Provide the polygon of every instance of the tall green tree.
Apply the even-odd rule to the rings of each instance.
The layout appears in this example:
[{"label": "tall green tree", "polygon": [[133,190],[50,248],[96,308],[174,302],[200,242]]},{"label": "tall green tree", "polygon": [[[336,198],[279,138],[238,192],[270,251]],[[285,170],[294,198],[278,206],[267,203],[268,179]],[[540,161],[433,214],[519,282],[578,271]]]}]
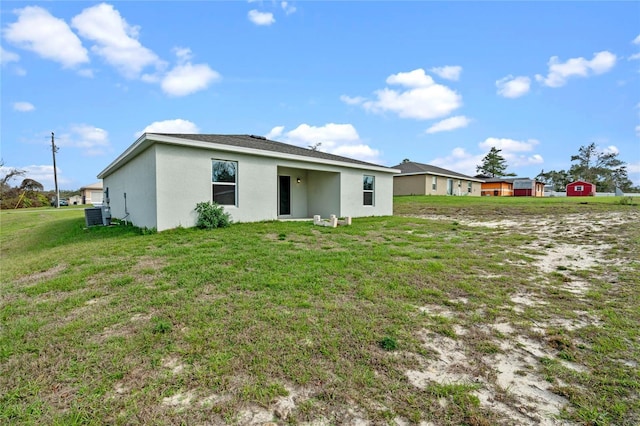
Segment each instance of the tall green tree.
[{"label": "tall green tree", "polygon": [[596,184],[598,192],[613,192],[617,186],[624,191],[632,187],[632,182],[629,180],[625,163],[618,158],[619,153],[616,151],[600,151],[594,142],[585,146],[581,146],[577,155],[571,156],[571,161],[576,163],[571,166],[569,173],[575,180],[584,180]]},{"label": "tall green tree", "polygon": [[536,175],[536,179],[543,182],[547,185],[551,185],[553,190],[554,191],[561,192],[566,190],[566,186],[573,181],[572,177],[568,172],[564,170],[556,171],[552,170],[545,173],[543,169],[537,177]]},{"label": "tall green tree", "polygon": [[502,150],[492,147],[485,157],[483,157],[481,164],[476,167],[477,172],[478,172],[485,176],[493,177],[516,176],[514,173],[506,173],[507,165],[505,158],[500,154]]}]

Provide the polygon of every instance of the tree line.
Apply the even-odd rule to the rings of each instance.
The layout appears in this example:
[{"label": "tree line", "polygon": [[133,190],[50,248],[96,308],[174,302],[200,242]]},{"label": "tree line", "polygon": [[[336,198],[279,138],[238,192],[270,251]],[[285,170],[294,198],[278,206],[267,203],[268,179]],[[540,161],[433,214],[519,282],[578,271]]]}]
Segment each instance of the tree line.
[{"label": "tree line", "polygon": [[[15,186],[10,185],[12,181],[26,175],[26,171],[15,168],[9,168],[4,170],[0,176],[0,209],[9,209],[50,206],[54,204],[56,195],[54,191],[44,191],[44,186],[35,180],[28,178],[24,178],[19,185]],[[72,195],[80,193],[77,191],[71,191],[65,190],[60,192],[61,199],[67,198]],[[0,168],[4,168],[4,161],[0,159]]]},{"label": "tree line", "polygon": [[[542,170],[535,179],[551,186],[554,191],[565,191],[567,184],[579,180],[595,184],[598,192],[615,192],[617,187],[624,192],[640,192],[640,187],[634,186],[628,175],[626,163],[618,158],[619,152],[608,152],[599,150],[595,143],[580,147],[577,155],[572,155],[569,161],[573,163],[568,170],[551,170],[546,172]],[[505,158],[500,154],[502,150],[492,147],[488,154],[482,159],[482,163],[476,167],[478,173],[485,177],[500,177],[515,176],[515,174],[506,172],[508,167]]]}]

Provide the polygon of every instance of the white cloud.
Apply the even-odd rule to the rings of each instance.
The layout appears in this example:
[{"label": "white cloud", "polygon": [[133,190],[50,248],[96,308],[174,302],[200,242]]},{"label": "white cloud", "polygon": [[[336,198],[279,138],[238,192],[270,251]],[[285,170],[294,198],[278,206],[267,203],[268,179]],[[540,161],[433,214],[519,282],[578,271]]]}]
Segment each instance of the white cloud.
[{"label": "white cloud", "polygon": [[407,90],[395,90],[387,87],[374,92],[376,99],[372,100],[360,97],[341,96],[342,101],[349,104],[360,104],[366,110],[375,113],[393,112],[402,118],[410,118],[422,120],[440,118],[448,115],[462,105],[462,96],[446,86],[435,83],[432,78],[422,69],[417,69],[412,71],[390,75],[386,80],[386,84],[404,86]]},{"label": "white cloud", "polygon": [[595,53],[592,59],[588,60],[582,57],[572,58],[561,64],[557,56],[551,57],[548,63],[549,69],[547,77],[537,74],[535,79],[546,86],[555,88],[564,86],[569,78],[574,76],[585,77],[595,74],[595,75],[602,74],[611,70],[615,65],[617,59],[616,55],[606,51]]},{"label": "white cloud", "polygon": [[296,128],[288,132],[284,132],[284,126],[278,126],[273,128],[266,137],[271,138],[278,137],[280,141],[305,148],[319,144],[318,149],[320,151],[375,163],[379,161],[380,151],[369,146],[361,140],[355,127],[350,124],[344,124],[328,123],[323,126],[313,126],[306,124],[301,124]]},{"label": "white cloud", "polygon": [[13,108],[15,111],[24,112],[29,112],[35,110],[35,109],[34,105],[28,102],[16,102],[13,104]]},{"label": "white cloud", "polygon": [[[26,166],[19,166],[14,168],[26,171],[25,176],[19,176],[9,181],[10,186],[19,186],[24,179],[32,179],[42,184],[45,190],[51,190],[55,188],[53,166],[51,165],[30,165]],[[57,165],[57,177],[59,188],[64,188],[72,182],[64,176],[61,168]],[[2,166],[4,167],[0,167],[0,175],[4,175],[10,171],[13,167]]]},{"label": "white cloud", "polygon": [[[28,166],[19,168],[26,171],[25,178],[29,178],[41,183],[46,190],[51,190],[55,188],[54,171],[52,165],[30,165]],[[62,169],[57,165],[57,178],[58,186],[61,190],[72,181],[65,177]]]},{"label": "white cloud", "polygon": [[424,70],[420,68],[409,72],[402,72],[395,74],[391,75],[386,79],[386,83],[391,85],[395,84],[413,88],[420,87],[426,87],[430,86],[434,84],[432,77],[426,74]]},{"label": "white cloud", "polygon": [[0,46],[0,64],[3,65],[7,64],[11,62],[18,62],[20,58],[21,57],[17,54],[6,50]]},{"label": "white cloud", "polygon": [[280,136],[283,132],[285,126],[277,126],[273,128],[272,129],[265,137],[270,140],[274,140]]},{"label": "white cloud", "polygon": [[367,99],[359,96],[355,97],[351,97],[347,95],[341,95],[340,98],[341,101],[349,105],[358,105],[363,103],[363,102]]},{"label": "white cloud", "polygon": [[494,147],[502,151],[501,154],[505,159],[509,167],[517,167],[543,163],[543,157],[538,154],[529,155],[527,154],[519,154],[522,152],[531,152],[539,143],[539,141],[535,139],[529,139],[525,141],[519,141],[514,139],[489,137],[479,144],[479,147],[485,151],[482,156],[486,155],[489,150]]},{"label": "white cloud", "polygon": [[219,73],[212,69],[206,64],[191,64],[190,60],[192,57],[191,50],[187,48],[176,48],[175,50],[179,63],[162,78],[161,85],[163,91],[172,96],[185,96],[196,92],[208,88],[211,83],[218,81],[222,78]]},{"label": "white cloud", "polygon": [[260,12],[254,9],[248,12],[248,19],[255,24],[261,26],[268,26],[276,22],[272,13],[268,12]]},{"label": "white cloud", "polygon": [[441,67],[434,67],[429,70],[433,73],[441,77],[442,78],[454,81],[458,81],[462,70],[462,66],[445,66]]},{"label": "white cloud", "polygon": [[455,129],[467,127],[471,121],[468,117],[462,116],[455,116],[443,120],[438,122],[434,124],[425,131],[428,134],[438,133],[439,132],[455,130]]},{"label": "white cloud", "polygon": [[616,154],[616,155],[620,153],[619,149],[615,146],[614,145],[610,145],[605,148],[601,151],[605,154]]},{"label": "white cloud", "polygon": [[90,50],[100,56],[127,78],[137,78],[145,67],[152,66],[162,68],[164,64],[153,51],[143,46],[138,40],[139,32],[139,27],[129,25],[112,5],[102,3],[85,9],[72,19],[72,25],[82,37],[91,40],[96,43]]},{"label": "white cloud", "polygon": [[174,119],[172,120],[156,121],[147,126],[141,131],[136,133],[135,136],[138,137],[144,133],[171,133],[192,134],[196,134],[200,132],[198,126],[189,120],[179,119]]},{"label": "white cloud", "polygon": [[378,150],[372,148],[367,145],[363,144],[358,144],[356,145],[344,145],[338,146],[331,150],[332,154],[343,156],[351,158],[358,159],[365,161],[376,162],[380,154]]},{"label": "white cloud", "polygon": [[501,138],[489,137],[479,144],[479,146],[487,151],[494,147],[503,151],[503,155],[505,153],[515,152],[532,151],[539,142],[534,139],[530,139],[526,141],[519,141],[507,138]]},{"label": "white cloud", "polygon": [[295,13],[297,9],[296,8],[295,6],[288,4],[290,3],[286,1],[282,1],[281,4],[281,6],[287,16],[288,15]]},{"label": "white cloud", "polygon": [[470,176],[474,176],[477,174],[476,170],[476,166],[481,163],[484,154],[472,154],[468,152],[463,148],[458,147],[453,149],[450,155],[436,158],[429,162],[430,164]]},{"label": "white cloud", "polygon": [[531,78],[524,76],[513,77],[512,75],[508,75],[508,76],[496,81],[497,93],[501,96],[508,98],[516,98],[524,95],[529,92],[530,88]]},{"label": "white cloud", "polygon": [[83,155],[88,156],[104,155],[110,149],[110,143],[108,133],[106,130],[86,124],[78,124],[72,126],[68,132],[57,137],[56,141],[56,145],[63,147],[78,148],[82,150]]},{"label": "white cloud", "polygon": [[633,44],[640,45],[640,33],[639,35],[635,37],[635,38],[632,42]]},{"label": "white cloud", "polygon": [[87,78],[92,78],[94,77],[93,70],[89,69],[82,69],[77,72],[77,73],[79,76]]},{"label": "white cloud", "polygon": [[5,39],[11,43],[37,54],[43,58],[59,62],[65,67],[72,67],[89,62],[89,57],[79,38],[74,34],[64,20],[54,17],[46,10],[37,6],[30,6],[13,11],[18,15],[18,20],[6,27],[3,31]]},{"label": "white cloud", "polygon": [[635,128],[635,132],[637,137],[640,137],[640,125],[637,125]]},{"label": "white cloud", "polygon": [[638,53],[630,55],[627,59],[630,60],[636,60],[640,59],[640,53]]},{"label": "white cloud", "polygon": [[441,167],[471,176],[477,175],[477,166],[482,163],[482,160],[488,151],[492,146],[502,150],[500,154],[505,158],[510,171],[514,168],[542,164],[544,161],[542,156],[538,154],[524,154],[520,153],[533,150],[534,146],[538,144],[537,140],[531,139],[527,141],[519,141],[503,138],[488,138],[479,144],[482,152],[475,154],[468,152],[463,148],[458,147],[453,149],[450,155],[432,160],[430,164]]}]

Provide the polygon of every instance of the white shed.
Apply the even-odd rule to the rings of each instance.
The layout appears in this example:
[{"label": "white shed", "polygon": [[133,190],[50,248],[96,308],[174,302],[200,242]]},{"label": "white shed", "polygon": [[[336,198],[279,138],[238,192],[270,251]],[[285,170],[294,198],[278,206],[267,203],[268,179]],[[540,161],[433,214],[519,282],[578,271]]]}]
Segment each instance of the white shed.
[{"label": "white shed", "polygon": [[393,176],[398,170],[357,160],[268,140],[263,137],[249,135],[178,134],[144,134],[98,175],[108,196],[113,218],[125,219],[140,227],[155,228],[160,231],[180,226],[190,227],[195,225],[197,217],[194,208],[198,202],[212,201],[224,206],[224,210],[230,213],[233,221],[246,222],[292,218],[310,218],[317,214],[326,217],[330,215],[358,217],[391,215],[393,211]]}]

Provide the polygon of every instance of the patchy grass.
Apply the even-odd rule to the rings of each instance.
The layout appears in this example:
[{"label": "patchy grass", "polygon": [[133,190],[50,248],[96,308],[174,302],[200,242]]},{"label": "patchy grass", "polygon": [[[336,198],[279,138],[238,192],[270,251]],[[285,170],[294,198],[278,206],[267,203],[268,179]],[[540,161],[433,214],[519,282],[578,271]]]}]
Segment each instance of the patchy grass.
[{"label": "patchy grass", "polygon": [[[637,207],[615,203],[615,199],[588,198],[586,205],[570,199],[439,197],[398,197],[395,217],[355,219],[352,227],[324,228],[305,222],[270,222],[242,224],[215,230],[178,229],[160,233],[142,233],[133,227],[84,228],[83,210],[1,212],[0,353],[0,423],[52,424],[213,423],[308,422],[344,423],[362,418],[377,423],[430,421],[436,424],[484,424],[533,422],[558,417],[577,423],[630,425],[640,423],[640,221]],[[544,219],[554,232],[542,235],[531,231],[538,227],[484,227],[466,222],[525,217],[533,223]],[[527,396],[527,386],[535,381],[560,408],[554,413],[543,413]],[[575,217],[591,218],[600,223],[577,236]],[[441,365],[447,381],[430,376],[430,367]],[[571,244],[587,247],[568,256],[559,251]],[[440,216],[440,221],[417,216]],[[545,270],[539,262],[552,262]]]}]

